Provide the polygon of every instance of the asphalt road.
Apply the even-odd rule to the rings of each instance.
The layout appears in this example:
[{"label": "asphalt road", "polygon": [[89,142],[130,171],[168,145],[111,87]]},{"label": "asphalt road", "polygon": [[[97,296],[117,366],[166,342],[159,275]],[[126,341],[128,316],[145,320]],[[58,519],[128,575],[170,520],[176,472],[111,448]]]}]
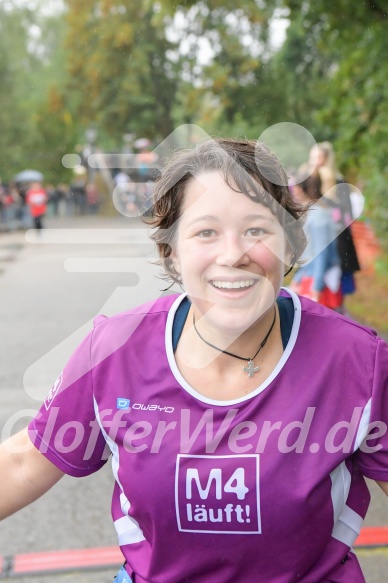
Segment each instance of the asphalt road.
[{"label": "asphalt road", "polygon": [[[146,230],[140,223],[126,219],[89,219],[48,221],[47,227],[70,229],[61,232],[66,243],[44,244],[44,237],[56,234],[47,230],[41,240],[33,244],[26,242],[23,232],[0,236],[0,426],[4,434],[26,425],[33,411],[39,408],[42,399],[73,349],[91,326],[91,320],[99,312],[110,314],[120,312],[157,297],[164,283],[154,278],[158,271],[150,262],[152,245],[130,242],[138,239],[147,241]],[[4,556],[27,552],[117,545],[117,538],[110,517],[110,501],[113,479],[108,463],[105,468],[93,476],[81,480],[65,477],[43,498],[0,524],[0,555]],[[29,583],[46,583],[51,580],[78,583],[101,583],[113,580],[114,570],[100,572],[47,576],[29,579]],[[76,239],[112,240],[111,230],[123,229],[117,243],[74,243]],[[85,260],[103,273],[85,273]],[[108,269],[122,270],[114,273]]]},{"label": "asphalt road", "polygon": [[[47,227],[66,229],[60,239],[57,231],[47,231],[39,242],[27,242],[23,233],[0,235],[0,425],[4,436],[9,432],[25,425],[44,397],[72,350],[90,327],[92,318],[98,313],[114,314],[159,296],[164,283],[157,279],[158,269],[152,265],[152,247],[147,241],[145,228],[138,221],[121,218],[106,219],[95,217],[84,219],[53,219],[47,223]],[[110,498],[113,481],[108,465],[97,474],[81,480],[65,477],[43,498],[0,524],[0,556],[39,551],[117,545],[116,536],[110,518]],[[368,583],[381,583],[387,580],[388,556],[385,551],[363,552],[359,554]],[[50,581],[80,583],[103,583],[112,581],[114,570],[106,570],[29,578],[28,583],[46,583]],[[370,483],[374,498],[365,525],[388,525],[388,507],[385,497],[375,485]]]}]

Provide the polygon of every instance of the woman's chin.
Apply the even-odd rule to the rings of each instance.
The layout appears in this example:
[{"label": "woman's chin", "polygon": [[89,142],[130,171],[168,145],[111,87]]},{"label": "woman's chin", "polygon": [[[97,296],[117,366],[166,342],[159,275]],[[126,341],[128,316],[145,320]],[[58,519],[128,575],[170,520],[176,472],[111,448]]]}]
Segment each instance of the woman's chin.
[{"label": "woman's chin", "polygon": [[237,337],[245,332],[259,321],[272,307],[276,300],[276,293],[272,283],[263,278],[259,285],[254,286],[256,293],[251,289],[249,293],[236,291],[226,291],[215,294],[208,294],[206,299],[204,298],[200,299],[189,293],[189,296],[192,302],[196,321],[204,317],[203,325],[207,325],[217,330],[222,331],[225,335]]}]

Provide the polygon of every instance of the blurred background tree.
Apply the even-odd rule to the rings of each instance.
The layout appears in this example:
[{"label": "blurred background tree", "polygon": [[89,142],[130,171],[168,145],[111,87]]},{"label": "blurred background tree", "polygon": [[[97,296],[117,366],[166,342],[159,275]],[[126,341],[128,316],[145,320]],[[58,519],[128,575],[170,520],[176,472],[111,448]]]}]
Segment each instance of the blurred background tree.
[{"label": "blurred background tree", "polygon": [[287,0],[283,3],[288,7],[290,23],[286,41],[281,50],[286,52],[295,35],[299,35],[301,55],[305,62],[309,58],[312,84],[304,81],[303,86],[308,88],[307,94],[312,96],[314,90],[321,94],[313,107],[305,101],[311,119],[305,121],[317,140],[328,139],[334,143],[341,169],[350,182],[358,183],[366,196],[368,213],[373,219],[383,242],[388,246],[388,201],[387,190],[388,168],[388,154],[384,146],[388,136],[388,85],[386,81],[388,66],[385,57],[388,53],[388,3],[384,0],[370,0],[359,3],[343,0],[330,4],[322,0],[311,2],[299,0]]},{"label": "blurred background tree", "polygon": [[[350,182],[361,184],[368,203],[368,211],[384,240],[388,241],[388,199],[386,192],[388,157],[384,147],[388,131],[387,84],[388,25],[386,0],[370,0],[360,3],[344,0],[334,3],[318,0],[246,0],[238,5],[230,0],[165,0],[136,3],[123,0],[67,0],[48,16],[41,11],[24,8],[20,1],[4,0],[0,7],[0,175],[5,179],[24,167],[37,167],[54,181],[67,174],[61,163],[62,154],[83,147],[86,129],[92,125],[98,132],[98,146],[105,150],[122,151],[124,136],[147,137],[158,143],[182,123],[196,123],[210,134],[257,137],[270,125],[285,121],[299,123],[308,129],[318,141],[331,140],[335,147],[340,168]],[[281,24],[286,30],[285,39],[275,40]]]},{"label": "blurred background tree", "polygon": [[68,110],[68,105],[64,106],[61,95],[62,89],[67,79],[64,66],[65,56],[63,45],[65,26],[63,16],[43,16],[39,11],[10,2],[3,2],[0,7],[0,177],[4,180],[11,180],[13,175],[24,168],[37,168],[44,172],[47,180],[57,180],[68,177],[69,173],[61,164],[61,159],[64,153],[74,150],[78,131]]},{"label": "blurred background tree", "polygon": [[168,23],[160,12],[160,4],[145,2],[139,3],[116,0],[86,0],[81,3],[76,0],[66,0],[68,31],[66,43],[69,78],[66,94],[74,97],[77,103],[76,110],[82,124],[95,123],[110,142],[118,144],[125,133],[132,132],[137,135],[152,138],[170,135],[174,128],[172,110],[176,94],[179,69],[173,57],[176,44],[168,40],[166,30]]},{"label": "blurred background tree", "polygon": [[16,11],[7,9],[4,5],[0,5],[0,159],[0,174],[2,178],[7,177],[9,168],[19,168],[19,164],[23,164],[25,151],[30,147],[31,139],[32,121],[31,117],[33,108],[29,103],[29,97],[34,84],[36,68],[36,61],[33,54],[28,50],[29,28],[34,23],[33,16],[27,8]]}]

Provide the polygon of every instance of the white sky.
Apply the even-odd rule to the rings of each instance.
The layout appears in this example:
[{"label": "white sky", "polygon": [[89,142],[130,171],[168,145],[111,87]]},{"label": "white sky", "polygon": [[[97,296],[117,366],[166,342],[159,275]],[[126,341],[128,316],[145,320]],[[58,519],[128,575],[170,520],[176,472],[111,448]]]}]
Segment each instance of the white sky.
[{"label": "white sky", "polygon": [[[64,6],[63,0],[0,0],[0,4],[7,5],[5,4],[24,6],[29,6],[34,10],[39,10],[44,14],[49,15],[57,13],[62,10],[63,10]],[[285,16],[284,11],[277,9],[275,12],[270,28],[271,42],[271,47],[275,49],[280,47],[285,40],[286,30],[289,24],[289,20]]]},{"label": "white sky", "polygon": [[50,15],[58,13],[58,11],[62,11],[64,6],[62,0],[0,0],[0,4],[4,6],[24,6],[29,7],[33,10],[39,10],[42,14],[46,15]]},{"label": "white sky", "polygon": [[280,11],[276,10],[273,18],[270,25],[270,43],[272,49],[277,49],[281,47],[285,40],[286,36],[286,31],[290,23],[289,19],[285,17],[284,13]]},{"label": "white sky", "polygon": [[[64,9],[64,5],[63,0],[0,0],[0,4],[14,6],[27,6],[34,10],[39,10],[42,14],[47,15],[57,14]],[[270,25],[270,46],[272,50],[276,50],[282,46],[286,36],[286,30],[289,24],[289,20],[286,17],[284,10],[278,9],[274,11],[274,16]],[[198,55],[199,65],[203,65],[209,62],[214,54],[208,40],[204,38],[199,40],[200,50]],[[184,22],[179,22],[180,16],[178,13],[176,20],[177,29],[184,28]],[[39,38],[39,31],[32,30],[32,38]],[[185,41],[181,46],[181,50],[185,51]],[[176,37],[176,34],[170,32],[171,37]],[[253,39],[250,39],[249,43],[253,43]]]}]

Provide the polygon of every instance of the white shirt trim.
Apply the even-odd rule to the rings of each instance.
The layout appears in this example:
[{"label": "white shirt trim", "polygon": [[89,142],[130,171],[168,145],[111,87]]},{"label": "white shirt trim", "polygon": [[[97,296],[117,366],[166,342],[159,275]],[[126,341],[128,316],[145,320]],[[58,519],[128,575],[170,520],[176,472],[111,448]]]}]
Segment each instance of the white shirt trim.
[{"label": "white shirt trim", "polygon": [[331,492],[331,496],[333,507],[333,515],[334,525],[336,525],[345,506],[349,494],[351,483],[351,475],[344,461],[331,472],[330,476],[332,483]]},{"label": "white shirt trim", "polygon": [[114,524],[118,537],[118,541],[120,546],[137,543],[145,540],[145,539],[137,521],[132,517],[124,516],[121,518],[116,520]]},{"label": "white shirt trim", "polygon": [[351,484],[351,475],[344,460],[335,470],[329,474],[332,482],[331,495],[333,507],[333,515],[334,524],[332,533],[332,537],[351,548],[358,536],[364,519],[346,504],[349,493]]},{"label": "white shirt trim", "polygon": [[362,416],[359,425],[355,441],[354,452],[360,447],[368,433],[369,426],[371,413],[371,408],[372,402],[371,398],[370,398],[363,410]]},{"label": "white shirt trim", "polygon": [[114,522],[120,546],[140,542],[146,539],[139,525],[135,519],[127,514],[131,505],[125,494],[121,483],[118,474],[120,464],[119,459],[119,448],[116,442],[113,441],[106,432],[101,421],[98,405],[96,400],[94,397],[94,407],[96,418],[99,424],[102,433],[112,453],[112,471],[115,479],[121,491],[120,498],[121,508],[124,516]]},{"label": "white shirt trim", "polygon": [[180,372],[176,363],[172,342],[172,331],[174,316],[180,304],[187,294],[180,295],[174,302],[169,311],[166,323],[165,337],[166,353],[171,371],[178,383],[191,395],[198,400],[210,405],[225,406],[229,406],[247,401],[253,398],[265,390],[265,389],[276,377],[284,366],[291,354],[297,340],[301,319],[301,304],[299,298],[294,292],[287,288],[283,288],[290,296],[294,305],[294,320],[289,340],[285,349],[279,361],[272,372],[266,380],[254,390],[242,397],[231,400],[219,400],[208,398],[194,389],[184,378]]},{"label": "white shirt trim", "polygon": [[345,544],[351,548],[359,535],[361,527],[363,523],[363,518],[354,511],[348,506],[345,505],[343,510],[337,522],[334,527],[332,534],[333,538]]}]

